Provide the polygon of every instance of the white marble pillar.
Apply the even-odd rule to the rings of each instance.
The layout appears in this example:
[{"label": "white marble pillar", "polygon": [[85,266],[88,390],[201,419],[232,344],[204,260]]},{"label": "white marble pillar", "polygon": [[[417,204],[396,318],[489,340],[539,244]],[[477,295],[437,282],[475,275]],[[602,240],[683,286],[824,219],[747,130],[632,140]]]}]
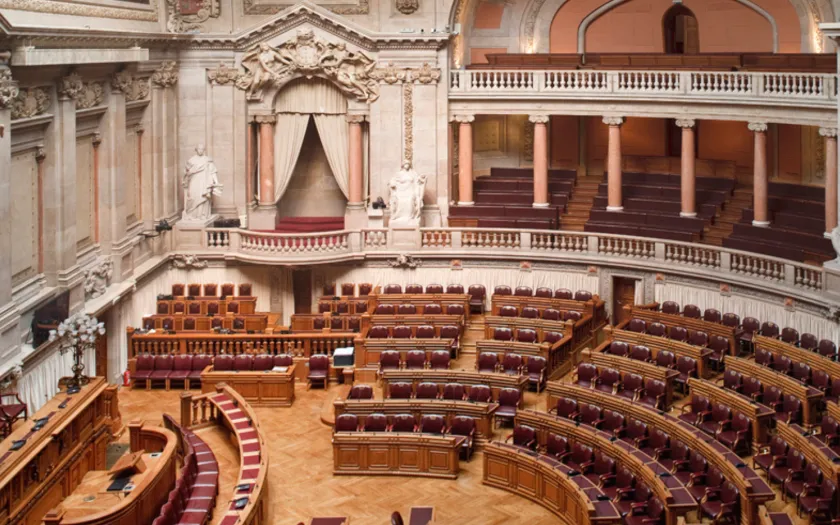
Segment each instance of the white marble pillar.
[{"label": "white marble pillar", "polygon": [[762,122],[753,122],[748,124],[748,129],[754,133],[754,201],[753,205],[754,217],[752,224],[755,226],[766,227],[770,225],[768,210],[768,178],[767,155],[767,124]]},{"label": "white marble pillar", "polygon": [[696,161],[695,142],[695,119],[676,119],[676,125],[682,129],[681,146],[681,217],[696,217],[696,180],[695,165]]},{"label": "white marble pillar", "polygon": [[459,197],[458,206],[470,206],[474,205],[473,191],[473,143],[472,124],[475,119],[474,115],[458,115],[454,118],[459,124]]},{"label": "white marble pillar", "polygon": [[837,128],[819,128],[819,134],[824,137],[825,157],[825,235],[829,238],[831,232],[838,224],[838,159]]},{"label": "white marble pillar", "polygon": [[622,161],[620,128],[624,121],[624,117],[613,117],[605,116],[602,121],[609,126],[608,137],[608,155],[607,162],[608,184],[608,204],[606,210],[613,212],[623,211],[622,186]]},{"label": "white marble pillar", "polygon": [[534,124],[533,145],[534,198],[533,203],[533,207],[549,207],[548,179],[548,143],[547,124],[550,118],[546,115],[531,115],[528,120]]},{"label": "white marble pillar", "polygon": [[[11,158],[11,105],[18,93],[17,83],[13,80],[9,69],[0,61],[0,224],[9,224],[11,220]],[[13,309],[12,296],[11,252],[12,246],[11,239],[13,232],[8,228],[0,228],[0,318],[4,318],[3,314],[9,305]]]}]

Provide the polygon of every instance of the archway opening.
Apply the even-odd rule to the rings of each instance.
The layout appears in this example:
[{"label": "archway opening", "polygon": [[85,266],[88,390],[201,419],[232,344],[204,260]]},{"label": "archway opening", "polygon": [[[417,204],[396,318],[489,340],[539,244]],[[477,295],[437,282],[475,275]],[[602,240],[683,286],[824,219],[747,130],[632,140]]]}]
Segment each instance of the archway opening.
[{"label": "archway opening", "polygon": [[698,53],[700,49],[699,40],[699,32],[697,19],[693,12],[682,4],[675,4],[668,9],[663,17],[663,32],[664,52],[670,54],[694,54]]}]

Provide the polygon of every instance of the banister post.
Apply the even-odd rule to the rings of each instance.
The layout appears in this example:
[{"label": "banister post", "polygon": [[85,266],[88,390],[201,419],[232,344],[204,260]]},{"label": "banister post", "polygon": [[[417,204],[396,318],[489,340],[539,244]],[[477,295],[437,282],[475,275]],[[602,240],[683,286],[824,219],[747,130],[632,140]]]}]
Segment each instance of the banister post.
[{"label": "banister post", "polygon": [[139,420],[132,420],[128,425],[129,430],[130,444],[130,451],[135,452],[141,450],[143,450],[143,446],[141,437],[140,432],[143,426],[143,422]]},{"label": "banister post", "polygon": [[796,267],[794,265],[785,263],[784,266],[784,283],[792,288],[795,284]]},{"label": "banister post", "polygon": [[349,249],[351,253],[358,253],[363,251],[362,247],[363,245],[361,235],[362,237],[362,233],[359,229],[348,233],[348,241]]},{"label": "banister post", "polygon": [[654,242],[654,254],[655,260],[661,261],[665,260],[666,251],[664,242]]},{"label": "banister post", "polygon": [[186,429],[192,427],[192,405],[193,395],[190,391],[185,391],[180,394],[180,426]]},{"label": "banister post", "polygon": [[731,272],[731,253],[723,251],[720,255],[720,267],[721,271],[727,273]]},{"label": "banister post", "polygon": [[240,239],[240,229],[232,229],[228,231],[229,247],[229,251],[234,252],[238,252],[240,248],[241,244]]},{"label": "banister post", "polygon": [[458,231],[451,231],[451,243],[453,249],[462,247],[462,233],[459,229]]}]

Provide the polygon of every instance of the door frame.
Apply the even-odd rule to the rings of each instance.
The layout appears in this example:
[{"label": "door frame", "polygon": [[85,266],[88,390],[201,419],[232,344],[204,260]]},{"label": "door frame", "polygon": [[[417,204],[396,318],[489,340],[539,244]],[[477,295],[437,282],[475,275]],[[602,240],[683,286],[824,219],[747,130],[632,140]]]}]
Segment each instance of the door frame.
[{"label": "door frame", "polygon": [[612,326],[618,325],[619,319],[619,312],[617,311],[618,301],[618,295],[616,292],[620,280],[627,282],[633,282],[634,286],[634,296],[638,286],[644,286],[644,279],[640,277],[618,274],[620,275],[612,275],[610,283],[610,294],[611,302],[610,304],[611,314],[610,318]]}]

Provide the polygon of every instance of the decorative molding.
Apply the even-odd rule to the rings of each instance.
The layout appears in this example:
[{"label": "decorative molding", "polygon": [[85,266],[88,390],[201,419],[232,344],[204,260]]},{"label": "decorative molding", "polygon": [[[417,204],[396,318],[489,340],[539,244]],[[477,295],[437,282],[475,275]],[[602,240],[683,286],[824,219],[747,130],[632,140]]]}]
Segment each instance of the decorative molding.
[{"label": "decorative molding", "polygon": [[550,119],[550,117],[546,115],[530,115],[528,118],[529,122],[533,123],[534,124],[547,124]]},{"label": "decorative molding", "polygon": [[676,126],[682,128],[694,128],[696,123],[695,119],[689,118],[684,118],[682,119],[676,119],[675,122]]},{"label": "decorative molding", "polygon": [[[294,4],[286,3],[264,3],[259,0],[243,0],[243,13],[246,15],[253,15],[276,14],[292,6]],[[327,5],[321,6],[336,14],[341,15],[365,15],[369,13],[369,0],[360,0],[359,4],[345,4]]]},{"label": "decorative molding", "polygon": [[45,145],[42,143],[35,145],[35,160],[39,163],[46,159],[46,152]]},{"label": "decorative molding", "polygon": [[135,78],[129,71],[121,71],[114,74],[112,78],[111,85],[113,89],[123,93],[127,102],[132,102],[148,98],[150,89],[148,79]]},{"label": "decorative molding", "polygon": [[361,124],[365,122],[366,118],[366,116],[362,114],[347,114],[346,116],[346,120],[348,123],[355,124]]},{"label": "decorative molding", "polygon": [[403,110],[404,122],[403,126],[404,130],[404,149],[403,160],[413,165],[413,83],[405,83],[403,86]]},{"label": "decorative molding", "polygon": [[220,0],[201,0],[200,7],[196,12],[187,14],[183,13],[180,0],[166,0],[168,14],[167,19],[167,30],[172,33],[194,32],[199,30],[202,24],[206,22],[211,18],[219,18],[221,11],[220,4]]},{"label": "decorative molding", "polygon": [[405,15],[409,15],[415,13],[419,8],[419,0],[395,0],[395,6],[397,10],[401,13]]},{"label": "decorative molding", "polygon": [[[218,85],[238,84],[242,78],[246,76],[246,75],[235,68],[227,66],[224,62],[221,62],[217,68],[208,70],[207,73],[209,81]],[[247,89],[247,84],[246,86],[240,89]]]},{"label": "decorative molding", "polygon": [[171,261],[171,267],[177,269],[202,269],[208,267],[208,261],[200,259],[198,255],[186,255],[180,254],[173,257]]},{"label": "decorative molding", "polygon": [[168,88],[174,86],[178,81],[179,70],[175,61],[164,61],[159,68],[155,70],[150,78],[152,85],[161,88]]},{"label": "decorative molding", "polygon": [[401,253],[392,261],[388,261],[388,265],[393,268],[414,269],[418,268],[422,263],[419,259],[409,254],[405,253]]},{"label": "decorative molding", "polygon": [[11,107],[18,97],[20,93],[17,82],[12,79],[11,71],[7,68],[0,68],[0,109],[5,109]]},{"label": "decorative molding", "polygon": [[463,115],[455,115],[454,118],[455,121],[461,124],[469,124],[473,123],[475,119],[475,115],[470,114],[467,114]]},{"label": "decorative molding", "polygon": [[819,135],[823,137],[830,138],[837,138],[837,128],[829,127],[820,127],[819,130]]},{"label": "decorative molding", "polygon": [[96,130],[93,134],[92,136],[91,143],[94,148],[98,148],[100,145],[102,141],[102,135],[100,131]]},{"label": "decorative molding", "polygon": [[378,83],[370,76],[376,65],[375,61],[362,52],[347,51],[345,44],[328,42],[316,37],[312,29],[299,29],[295,37],[285,42],[278,48],[263,43],[252,46],[242,58],[242,65],[246,72],[235,82],[238,88],[247,90],[251,99],[260,99],[264,88],[272,86],[280,86],[295,76],[318,77],[331,81],[338,89],[362,102],[373,102],[379,97]]},{"label": "decorative molding", "polygon": [[608,116],[603,116],[603,123],[609,126],[619,126],[623,125],[624,121],[624,117]]},{"label": "decorative molding", "polygon": [[42,88],[27,88],[19,90],[11,106],[11,116],[12,120],[16,120],[35,117],[44,113],[50,108],[51,104],[50,96],[46,90]]},{"label": "decorative molding", "polygon": [[254,122],[261,124],[276,124],[276,115],[270,114],[272,115],[254,115]]},{"label": "decorative molding", "polygon": [[108,286],[113,275],[114,264],[111,258],[104,258],[94,266],[86,271],[84,282],[85,299],[88,300],[96,298],[104,294]]},{"label": "decorative molding", "polygon": [[77,109],[86,109],[97,106],[102,104],[104,100],[104,84],[100,82],[94,82],[84,83],[80,75],[74,72],[62,78],[57,85],[57,91],[61,100],[73,100]]},{"label": "decorative molding", "polygon": [[138,21],[147,21],[156,22],[158,18],[158,0],[150,0],[149,9],[139,3],[137,8],[127,7],[106,7],[59,0],[0,0],[0,8],[39,12],[52,14],[122,19]]},{"label": "decorative molding", "polygon": [[761,133],[765,133],[768,128],[767,123],[763,122],[750,122],[748,125],[748,129],[751,131]]},{"label": "decorative molding", "polygon": [[531,53],[536,52],[535,47],[535,31],[536,21],[542,8],[546,1],[547,0],[534,0],[528,7],[528,11],[525,16],[524,29],[526,48],[522,51]]},{"label": "decorative molding", "polygon": [[394,66],[390,61],[385,67],[374,69],[371,73],[370,77],[386,84],[409,83],[413,83],[430,84],[439,82],[441,75],[441,70],[438,68],[434,68],[427,62],[423,63],[419,68],[403,67]]},{"label": "decorative molding", "polygon": [[77,73],[74,72],[60,79],[57,85],[57,92],[59,100],[75,100],[85,87],[81,76]]}]

